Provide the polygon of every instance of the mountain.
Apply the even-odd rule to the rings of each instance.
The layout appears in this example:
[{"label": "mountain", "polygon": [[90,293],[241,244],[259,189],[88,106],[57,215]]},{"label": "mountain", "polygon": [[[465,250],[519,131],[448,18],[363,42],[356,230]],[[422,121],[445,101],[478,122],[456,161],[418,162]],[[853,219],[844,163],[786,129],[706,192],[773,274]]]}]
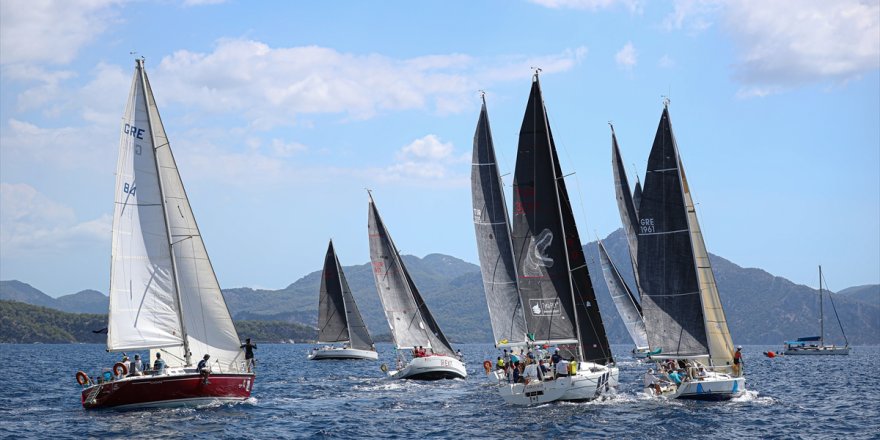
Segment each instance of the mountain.
[{"label": "mountain", "polygon": [[[0,300],[0,343],[106,343],[106,334],[93,332],[107,327],[107,314],[82,314],[68,313],[44,307],[27,304],[21,302]],[[235,327],[242,338],[249,337],[258,342],[279,342],[313,340],[317,337],[317,329],[308,326],[274,321],[235,321]]]},{"label": "mountain", "polygon": [[109,308],[109,297],[95,290],[84,290],[74,294],[62,296],[56,299],[56,308],[63,311],[74,313],[106,314]]},{"label": "mountain", "polygon": [[880,305],[880,285],[865,285],[861,286],[855,286],[839,291],[838,294],[862,302],[873,305]]},{"label": "mountain", "polygon": [[[799,285],[756,268],[743,268],[719,256],[710,255],[732,336],[735,344],[781,344],[784,340],[816,334],[818,330],[818,291],[808,286]],[[492,337],[479,267],[451,256],[431,254],[421,258],[405,255],[403,261],[437,322],[452,342],[492,342]],[[224,289],[223,293],[236,325],[241,321],[278,321],[316,326],[320,271],[313,271],[281,290],[241,288]],[[832,296],[850,344],[880,344],[880,285],[852,287]],[[86,291],[54,299],[26,284],[16,281],[1,281],[0,299],[12,299],[69,311],[107,311],[107,297],[95,291]],[[374,284],[371,264],[344,266],[345,274],[368,328],[376,340],[387,337],[389,330]],[[584,246],[591,278],[608,336],[612,343],[630,343],[629,337],[611,300],[601,272],[596,242]],[[628,250],[622,230],[617,230],[602,241],[629,285],[634,286]],[[826,303],[826,338],[835,343],[843,343],[843,338]]]}]

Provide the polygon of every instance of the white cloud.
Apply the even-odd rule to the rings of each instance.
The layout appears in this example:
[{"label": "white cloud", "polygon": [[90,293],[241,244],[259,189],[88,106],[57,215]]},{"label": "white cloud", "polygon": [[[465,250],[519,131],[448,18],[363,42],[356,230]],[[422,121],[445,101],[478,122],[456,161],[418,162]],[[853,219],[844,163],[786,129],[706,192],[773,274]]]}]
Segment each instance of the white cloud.
[{"label": "white cloud", "polygon": [[74,1],[58,0],[50,1],[14,0],[2,0],[0,6],[0,64],[5,65],[21,63],[42,62],[65,64],[75,59],[81,48],[96,39],[116,18],[116,13],[113,7],[123,0],[88,0]]},{"label": "white cloud", "polygon": [[628,42],[621,50],[617,52],[615,56],[615,60],[619,68],[627,70],[631,70],[637,64],[637,60],[638,54],[631,42]]},{"label": "white cloud", "polygon": [[667,55],[663,55],[658,61],[658,67],[665,69],[667,69],[671,68],[675,66],[675,62],[671,57]]},{"label": "white cloud", "polygon": [[782,91],[801,84],[830,81],[843,82],[880,68],[880,2],[873,1],[843,0],[839,1],[809,0],[799,1],[794,5],[784,2],[769,2],[750,0],[740,0],[727,6],[725,19],[727,28],[739,49],[740,59],[735,68],[735,79],[744,84],[739,96],[761,96]]},{"label": "white cloud", "polygon": [[82,243],[101,241],[108,243],[112,224],[111,216],[106,214],[99,218],[83,222],[78,221],[73,209],[61,203],[54,201],[27,184],[18,184],[0,183],[0,249],[5,260],[13,255],[32,254],[50,254],[56,251],[73,248]]},{"label": "white cloud", "polygon": [[292,124],[303,114],[342,114],[355,119],[367,119],[385,111],[423,109],[441,114],[460,112],[469,107],[475,90],[486,87],[494,82],[528,78],[530,65],[539,65],[547,73],[569,70],[586,56],[586,48],[569,49],[559,54],[529,57],[521,56],[492,59],[478,59],[462,54],[435,55],[406,59],[397,59],[377,54],[356,54],[339,52],[334,49],[314,46],[273,48],[264,43],[250,40],[221,40],[213,52],[205,53],[179,51],[161,61],[157,69],[151,72],[155,84],[161,83],[164,99],[194,106],[206,111],[239,113],[250,120],[252,127],[263,129]]},{"label": "white cloud", "polygon": [[455,156],[453,143],[442,142],[439,137],[433,134],[429,134],[410,143],[399,150],[396,155],[396,160],[394,164],[388,167],[387,172],[382,177],[386,180],[396,180],[400,179],[413,180],[448,180],[461,181],[462,175],[453,168],[457,165],[466,163],[468,159],[467,155]]},{"label": "white cloud", "polygon": [[708,29],[712,26],[716,14],[724,3],[720,0],[676,0],[674,6],[674,11],[665,17],[662,24],[663,28],[670,31],[684,29],[693,34],[698,34]]},{"label": "white cloud", "polygon": [[641,2],[637,0],[528,0],[534,3],[546,7],[556,9],[564,9],[562,8],[572,9],[589,10],[594,11],[602,9],[609,9],[619,4],[624,6],[632,12],[640,13],[642,10]]}]

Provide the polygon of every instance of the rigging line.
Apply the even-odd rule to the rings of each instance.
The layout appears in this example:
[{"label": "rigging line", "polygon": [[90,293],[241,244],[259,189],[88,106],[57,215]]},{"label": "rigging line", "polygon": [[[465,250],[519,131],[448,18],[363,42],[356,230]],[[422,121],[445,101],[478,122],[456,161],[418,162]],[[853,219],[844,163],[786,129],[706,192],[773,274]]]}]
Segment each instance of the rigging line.
[{"label": "rigging line", "polygon": [[831,295],[831,291],[827,286],[827,280],[823,280],[825,281],[825,288],[828,292],[828,296],[839,325],[842,334],[845,340],[846,345],[848,346],[848,339],[846,336],[837,312],[833,300],[833,296]]}]

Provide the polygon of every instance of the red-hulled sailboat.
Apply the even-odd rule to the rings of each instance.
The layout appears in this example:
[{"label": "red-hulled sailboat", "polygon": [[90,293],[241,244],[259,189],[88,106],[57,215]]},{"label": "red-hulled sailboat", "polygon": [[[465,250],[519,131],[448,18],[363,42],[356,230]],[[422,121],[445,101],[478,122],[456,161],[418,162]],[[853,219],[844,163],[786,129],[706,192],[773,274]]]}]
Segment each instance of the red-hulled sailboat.
[{"label": "red-hulled sailboat", "polygon": [[[242,401],[250,396],[255,376],[247,367],[237,334],[209,259],[176,165],[142,61],[138,59],[123,120],[117,168],[112,243],[110,302],[107,349],[116,352],[150,350],[150,361],[160,356],[165,364],[160,368],[130,372],[127,365],[116,364],[113,373],[94,380],[82,372],[77,373],[77,380],[82,386],[82,405],[87,409],[112,407],[123,408],[190,405],[218,401]],[[203,377],[192,361],[193,354],[200,359],[209,354],[204,367],[211,372]]]}]

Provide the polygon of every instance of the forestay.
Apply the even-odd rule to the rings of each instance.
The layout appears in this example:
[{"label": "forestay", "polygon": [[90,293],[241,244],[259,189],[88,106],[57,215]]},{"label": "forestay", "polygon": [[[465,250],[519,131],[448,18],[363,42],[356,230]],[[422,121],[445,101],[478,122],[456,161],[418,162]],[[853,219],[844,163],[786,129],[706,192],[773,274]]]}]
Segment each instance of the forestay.
[{"label": "forestay", "polygon": [[483,284],[496,346],[525,344],[528,334],[518,289],[507,209],[493,144],[485,100],[484,98],[474,138],[471,181],[474,224],[480,261]]}]

